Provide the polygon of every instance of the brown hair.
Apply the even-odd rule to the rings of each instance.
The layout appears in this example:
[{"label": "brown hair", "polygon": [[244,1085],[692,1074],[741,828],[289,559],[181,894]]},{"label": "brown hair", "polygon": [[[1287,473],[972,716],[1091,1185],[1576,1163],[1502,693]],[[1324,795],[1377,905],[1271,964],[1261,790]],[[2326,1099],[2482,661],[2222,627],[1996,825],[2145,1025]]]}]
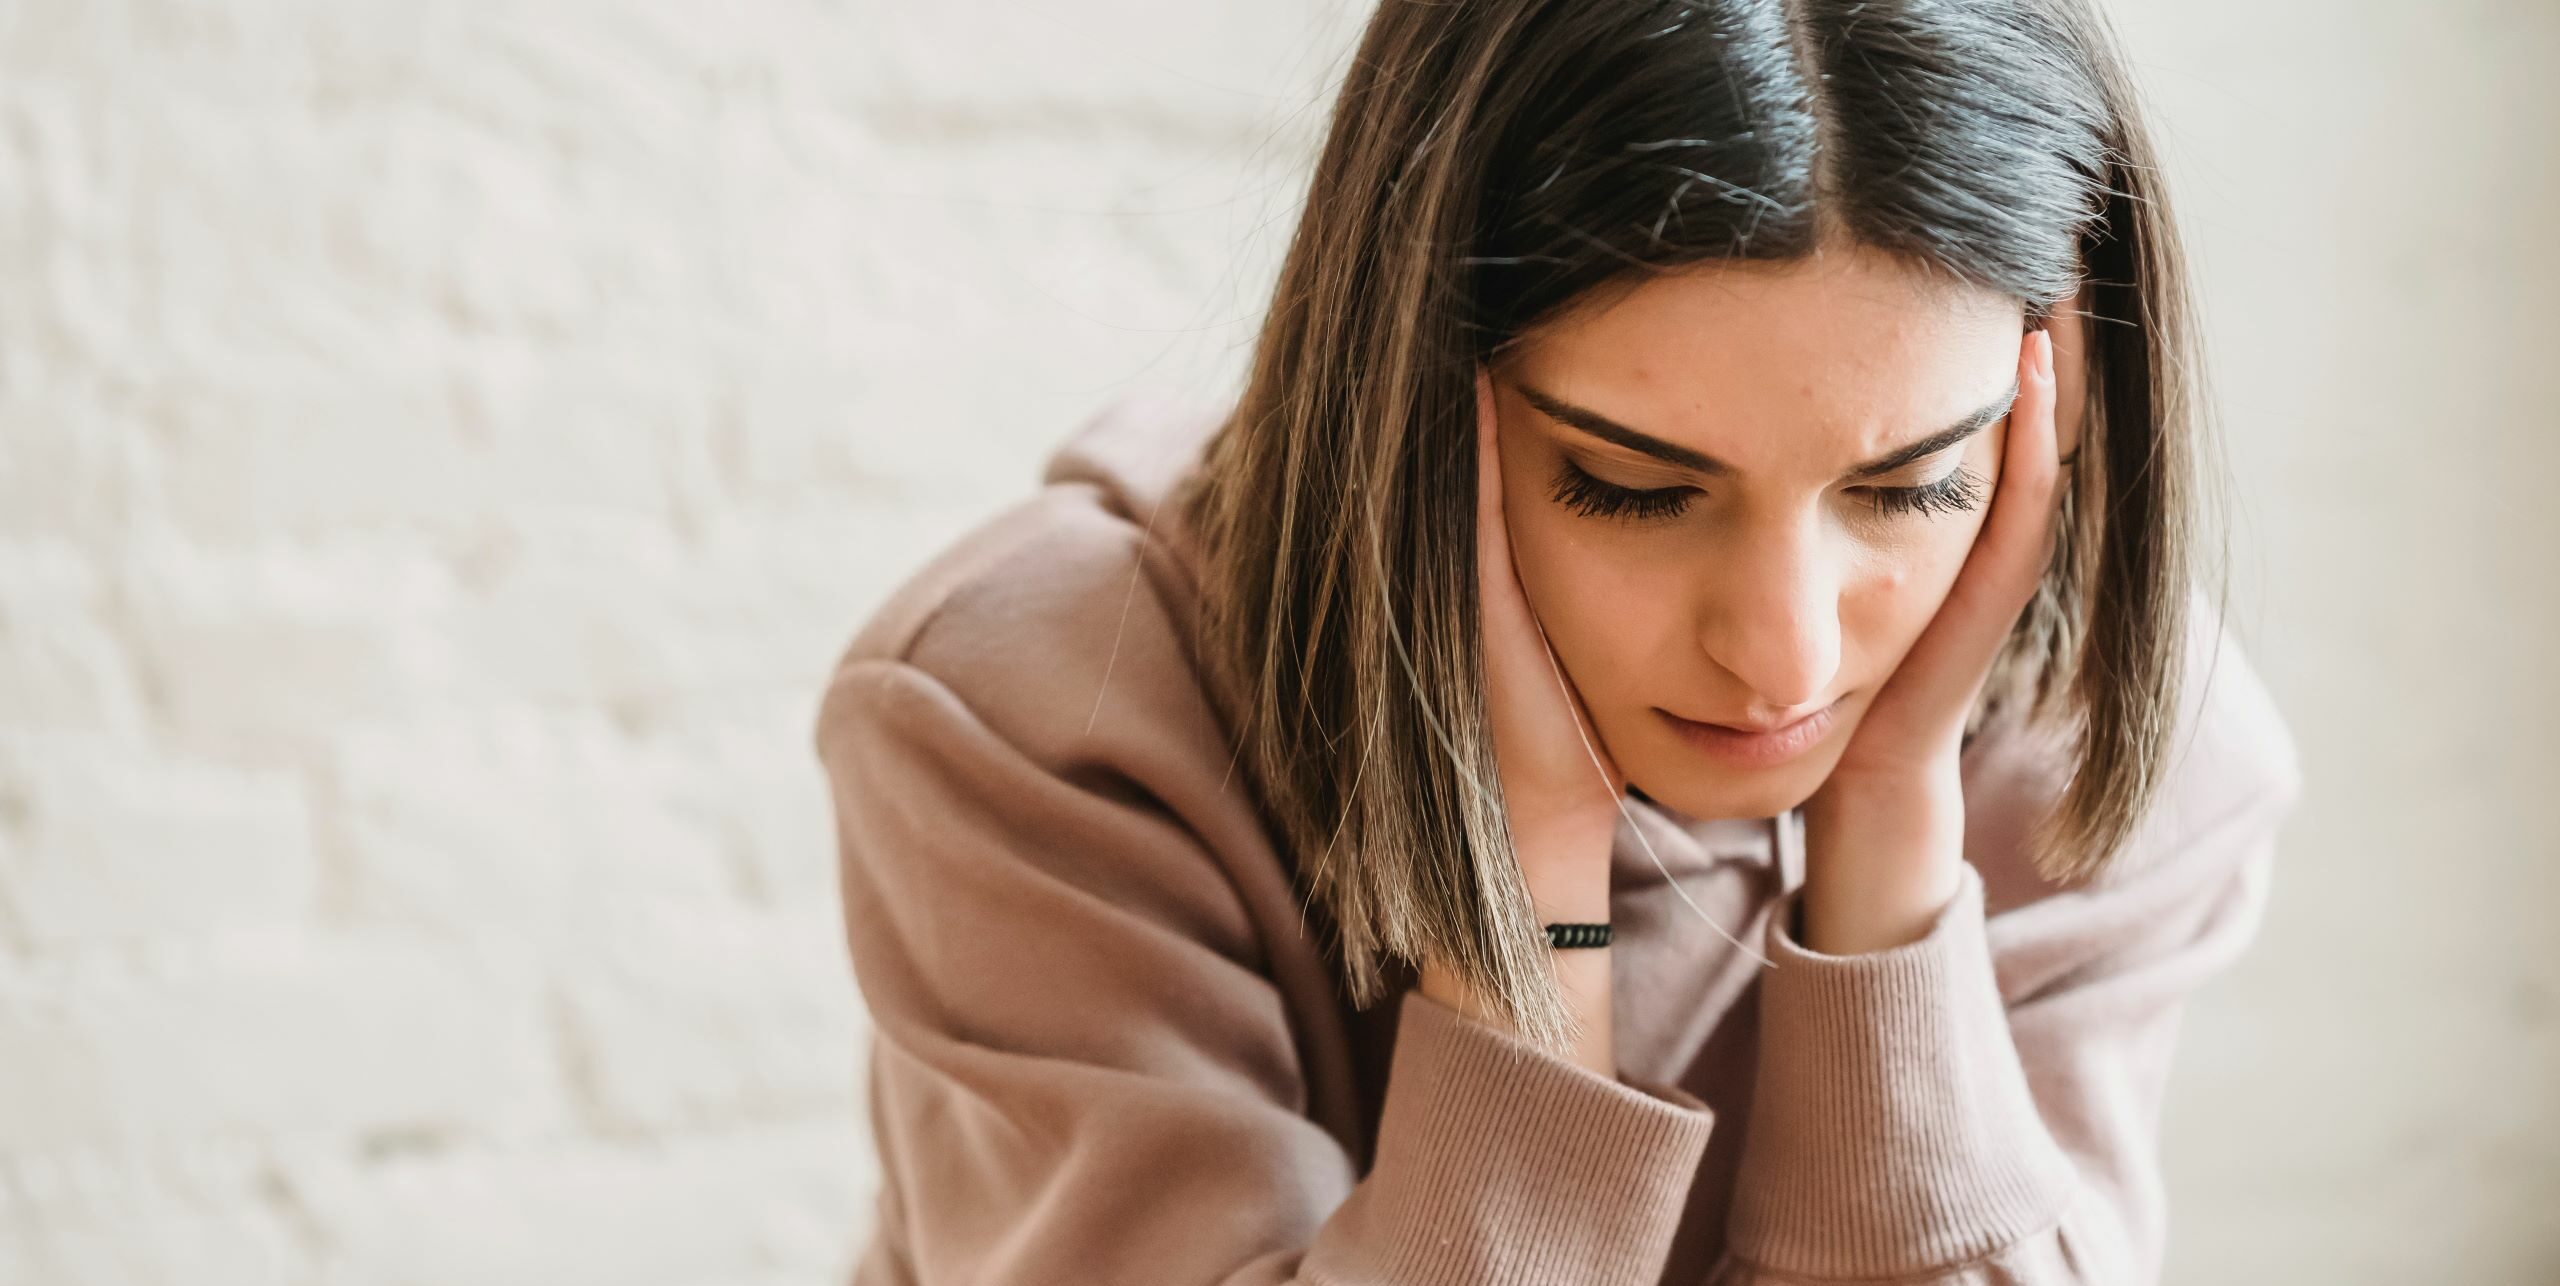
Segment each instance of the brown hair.
[{"label": "brown hair", "polygon": [[1595,290],[1708,259],[1794,260],[1844,240],[2024,301],[2031,327],[2083,292],[2088,391],[2053,564],[1986,683],[1975,726],[2000,716],[2065,730],[2078,758],[2068,792],[2032,837],[2038,869],[2060,880],[2100,871],[2152,801],[2169,748],[2195,550],[2203,399],[2184,267],[2134,93],[2112,34],[2089,0],[1384,0],[1368,25],[1341,91],[1236,409],[1212,440],[1186,509],[1209,554],[1203,606],[1209,666],[1243,709],[1238,750],[1310,897],[1328,909],[1356,1005],[1381,997],[1380,956],[1443,960],[1529,1038],[1562,1052],[1570,1024],[1507,833],[1479,676],[1472,367]]}]

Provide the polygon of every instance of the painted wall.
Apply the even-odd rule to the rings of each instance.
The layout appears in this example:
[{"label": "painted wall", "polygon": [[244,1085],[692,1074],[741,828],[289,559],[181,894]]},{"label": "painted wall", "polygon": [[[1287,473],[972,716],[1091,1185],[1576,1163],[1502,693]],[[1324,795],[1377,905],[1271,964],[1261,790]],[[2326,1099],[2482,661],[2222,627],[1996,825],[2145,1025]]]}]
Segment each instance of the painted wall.
[{"label": "painted wall", "polygon": [[[1214,390],[1237,369],[1361,5],[1299,3],[455,4],[17,0],[0,20],[0,1283],[756,1283],[836,1282],[869,1215],[859,1007],[838,938],[827,805],[806,736],[818,681],[851,629],[909,567],[1030,484],[1046,446],[1107,399],[1145,384]],[[2550,1282],[2560,1271],[2560,833],[2547,784],[2560,776],[2560,607],[2554,205],[2560,201],[2560,13],[2546,3],[2163,3],[2117,6],[2162,119],[2203,282],[2238,497],[2239,626],[2300,737],[2310,780],[2258,950],[2194,1008],[2166,1126],[2177,1282]]]}]

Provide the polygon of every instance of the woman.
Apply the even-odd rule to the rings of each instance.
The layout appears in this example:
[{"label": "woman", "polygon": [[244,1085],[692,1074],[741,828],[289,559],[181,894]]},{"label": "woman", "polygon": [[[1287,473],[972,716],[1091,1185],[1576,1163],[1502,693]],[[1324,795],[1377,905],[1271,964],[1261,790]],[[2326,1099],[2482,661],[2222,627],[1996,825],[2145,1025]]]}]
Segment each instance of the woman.
[{"label": "woman", "polygon": [[2154,1281],[2166,1237],[2155,1122],[2180,1007],[2254,932],[2277,825],[2300,790],[2292,743],[2198,585],[2199,405],[2181,260],[2119,56],[2085,1],[1385,0],[1348,74],[1240,401],[1222,415],[1139,401],[1097,421],[1052,459],[1041,493],[975,531],[896,593],[855,640],[827,691],[816,735],[833,784],[852,960],[875,1022],[868,1091],[883,1182],[862,1284]]}]

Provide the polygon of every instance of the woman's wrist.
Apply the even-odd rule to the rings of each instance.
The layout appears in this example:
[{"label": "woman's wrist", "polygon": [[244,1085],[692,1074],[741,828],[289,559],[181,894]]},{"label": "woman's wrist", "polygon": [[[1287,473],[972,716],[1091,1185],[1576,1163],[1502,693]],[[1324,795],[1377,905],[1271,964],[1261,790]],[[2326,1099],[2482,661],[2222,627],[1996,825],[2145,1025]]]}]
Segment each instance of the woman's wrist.
[{"label": "woman's wrist", "polygon": [[[1582,1030],[1567,1059],[1600,1076],[1614,1080],[1617,1074],[1610,1006],[1611,968],[1609,948],[1548,949],[1559,990]],[[1516,1038],[1521,1033],[1480,994],[1436,960],[1421,968],[1417,989],[1428,997],[1465,1016]]]},{"label": "woman's wrist", "polygon": [[1540,922],[1607,922],[1610,916],[1610,855],[1616,828],[1589,821],[1574,821],[1514,835],[1514,851]]},{"label": "woman's wrist", "polygon": [[1964,813],[1961,790],[1916,783],[1904,788],[1839,791],[1819,796],[1805,806],[1806,876],[1800,903],[1799,941],[1809,950],[1832,955],[1853,955],[1900,946],[1924,936],[1959,886],[1963,856]]},{"label": "woman's wrist", "polygon": [[[1615,829],[1584,821],[1556,825],[1514,835],[1514,848],[1538,924],[1610,922],[1609,855]],[[1600,1076],[1616,1078],[1611,1017],[1611,952],[1608,947],[1548,948],[1548,957],[1561,995],[1582,1031],[1570,1058]],[[1430,961],[1419,972],[1418,988],[1428,997],[1507,1034],[1520,1034],[1486,999],[1438,961]]]},{"label": "woman's wrist", "polygon": [[[1587,819],[1555,827],[1546,834],[1514,838],[1539,924],[1611,922],[1610,853],[1615,834],[1614,817],[1609,825]],[[1550,948],[1548,957],[1569,1011],[1575,1015],[1582,1031],[1572,1056],[1576,1062],[1603,1077],[1616,1078],[1611,1006],[1612,956],[1610,947]]]}]

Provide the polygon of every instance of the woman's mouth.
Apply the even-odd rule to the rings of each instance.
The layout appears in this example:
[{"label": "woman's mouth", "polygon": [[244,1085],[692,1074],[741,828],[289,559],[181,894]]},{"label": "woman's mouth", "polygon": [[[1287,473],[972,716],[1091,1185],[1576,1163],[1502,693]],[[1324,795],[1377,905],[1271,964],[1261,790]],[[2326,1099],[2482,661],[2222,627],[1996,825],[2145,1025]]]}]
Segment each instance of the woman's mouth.
[{"label": "woman's mouth", "polygon": [[1781,728],[1763,732],[1742,732],[1719,725],[1689,720],[1656,707],[1654,712],[1690,746],[1720,761],[1739,767],[1770,767],[1790,760],[1822,741],[1831,729],[1839,703],[1837,699],[1830,705]]}]

